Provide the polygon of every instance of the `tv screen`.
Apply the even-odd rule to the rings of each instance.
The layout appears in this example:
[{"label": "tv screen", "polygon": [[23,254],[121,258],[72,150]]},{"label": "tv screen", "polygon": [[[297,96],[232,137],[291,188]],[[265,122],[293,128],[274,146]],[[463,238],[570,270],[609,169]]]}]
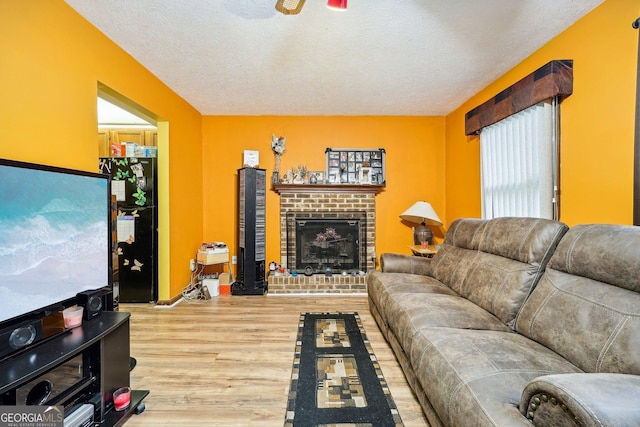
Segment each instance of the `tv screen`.
[{"label": "tv screen", "polygon": [[75,297],[78,292],[110,286],[109,178],[104,175],[0,159],[0,323],[14,320],[24,315],[41,312]]}]

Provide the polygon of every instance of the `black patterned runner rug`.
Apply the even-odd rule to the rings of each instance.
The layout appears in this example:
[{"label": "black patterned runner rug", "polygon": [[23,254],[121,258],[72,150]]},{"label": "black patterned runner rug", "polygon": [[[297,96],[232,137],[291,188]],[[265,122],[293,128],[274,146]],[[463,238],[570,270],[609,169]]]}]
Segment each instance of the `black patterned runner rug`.
[{"label": "black patterned runner rug", "polygon": [[398,427],[404,426],[386,383],[378,362],[365,333],[358,313],[302,313],[300,317],[285,423],[285,427]]}]

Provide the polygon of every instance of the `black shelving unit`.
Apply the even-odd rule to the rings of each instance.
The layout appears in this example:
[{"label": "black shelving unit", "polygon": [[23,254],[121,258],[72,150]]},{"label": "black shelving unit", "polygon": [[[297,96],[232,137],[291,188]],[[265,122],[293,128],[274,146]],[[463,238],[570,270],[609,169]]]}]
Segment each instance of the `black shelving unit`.
[{"label": "black shelving unit", "polygon": [[231,287],[232,295],[264,295],[267,291],[267,284],[265,275],[266,253],[266,169],[248,168],[238,169],[238,279]]},{"label": "black shelving unit", "polygon": [[121,425],[129,416],[142,410],[142,400],[150,393],[146,390],[133,390],[130,407],[123,411],[116,411],[113,407],[113,392],[119,388],[130,386],[130,374],[129,313],[105,311],[92,320],[85,320],[81,326],[68,330],[48,340],[33,346],[5,359],[0,362],[0,402],[4,405],[22,405],[26,403],[17,401],[17,396],[33,385],[72,360],[81,360],[82,372],[71,384],[41,404],[48,405],[63,406],[66,414],[79,405],[90,403],[94,409],[94,425],[111,427]]}]

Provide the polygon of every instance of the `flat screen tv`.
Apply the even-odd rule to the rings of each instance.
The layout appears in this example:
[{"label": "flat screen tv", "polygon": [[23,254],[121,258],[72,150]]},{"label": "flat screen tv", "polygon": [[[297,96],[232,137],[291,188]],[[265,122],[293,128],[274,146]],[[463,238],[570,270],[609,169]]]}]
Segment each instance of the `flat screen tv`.
[{"label": "flat screen tv", "polygon": [[107,175],[0,159],[0,327],[11,324],[27,316],[48,316],[48,310],[59,309],[74,303],[76,295],[80,292],[111,286],[110,267],[110,185]]}]

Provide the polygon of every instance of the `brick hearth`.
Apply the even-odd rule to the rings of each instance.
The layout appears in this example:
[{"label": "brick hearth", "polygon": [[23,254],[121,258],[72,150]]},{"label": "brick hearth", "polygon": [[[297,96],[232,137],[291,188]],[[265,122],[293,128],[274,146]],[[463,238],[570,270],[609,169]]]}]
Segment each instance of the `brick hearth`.
[{"label": "brick hearth", "polygon": [[366,276],[350,276],[334,275],[328,278],[324,275],[318,274],[310,276],[299,275],[295,277],[290,275],[286,276],[274,276],[270,274],[268,278],[269,294],[296,294],[301,293],[305,294],[316,293],[337,293],[341,294],[358,293],[366,293]]},{"label": "brick hearth", "polygon": [[[300,212],[329,212],[334,213],[359,211],[366,213],[366,254],[367,264],[364,271],[373,270],[375,266],[375,238],[376,220],[375,197],[385,187],[380,185],[302,185],[276,184],[273,188],[280,196],[280,239],[281,243],[280,262],[282,266],[287,266],[286,227],[287,223],[286,214],[291,211]],[[308,276],[299,274],[295,277],[290,275],[284,276],[268,275],[269,293],[274,294],[309,293],[366,293],[366,277],[362,275],[333,275],[329,277],[319,274]]]}]

